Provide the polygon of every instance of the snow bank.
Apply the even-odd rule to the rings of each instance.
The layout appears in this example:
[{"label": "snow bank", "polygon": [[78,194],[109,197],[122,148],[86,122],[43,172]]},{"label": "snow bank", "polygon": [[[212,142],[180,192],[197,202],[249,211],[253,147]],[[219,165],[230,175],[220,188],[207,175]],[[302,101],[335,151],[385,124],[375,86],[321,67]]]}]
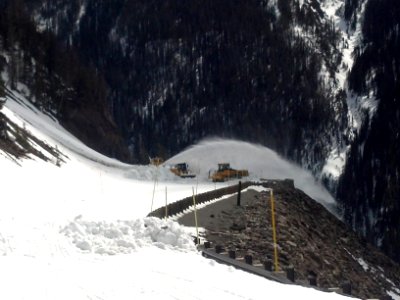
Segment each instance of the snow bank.
[{"label": "snow bank", "polygon": [[207,180],[209,172],[216,169],[218,163],[229,162],[232,168],[239,169],[248,169],[250,174],[248,180],[259,180],[260,178],[273,179],[284,179],[289,178],[294,179],[295,186],[301,189],[311,197],[323,205],[334,214],[336,214],[336,201],[320,183],[316,181],[312,174],[302,169],[298,166],[285,160],[275,152],[263,146],[234,140],[216,139],[208,139],[200,142],[168,160],[165,164],[172,164],[182,162],[187,162],[192,170],[198,175],[200,180]]},{"label": "snow bank", "polygon": [[70,238],[74,245],[84,252],[110,255],[131,253],[139,248],[152,245],[164,249],[172,249],[182,251],[193,251],[196,249],[189,232],[186,228],[171,220],[161,220],[157,218],[149,218],[139,219],[132,221],[101,222],[85,221],[80,215],[77,218],[60,231],[69,238]]},{"label": "snow bank", "polygon": [[125,178],[144,181],[148,181],[150,182],[156,179],[159,181],[182,181],[182,179],[171,172],[169,167],[163,165],[158,167],[151,165],[135,165],[130,168],[125,174]]},{"label": "snow bank", "polygon": [[6,245],[7,247],[6,241],[0,232],[0,256],[4,256],[6,255],[8,251],[7,252],[7,248]]}]

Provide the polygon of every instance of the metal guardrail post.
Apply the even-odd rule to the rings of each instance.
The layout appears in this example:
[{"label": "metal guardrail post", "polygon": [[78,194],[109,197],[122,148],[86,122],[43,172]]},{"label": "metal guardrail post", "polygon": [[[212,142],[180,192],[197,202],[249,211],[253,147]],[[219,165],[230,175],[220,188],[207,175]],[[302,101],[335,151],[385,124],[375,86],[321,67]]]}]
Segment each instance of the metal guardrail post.
[{"label": "metal guardrail post", "polygon": [[237,206],[241,206],[241,181],[239,181],[238,185],[238,189],[237,202]]},{"label": "metal guardrail post", "polygon": [[351,295],[352,293],[352,289],[351,282],[348,280],[347,280],[342,283],[342,289],[343,293],[347,295]]},{"label": "metal guardrail post", "polygon": [[292,266],[288,266],[290,267],[287,267],[286,271],[287,277],[291,282],[295,282],[295,274],[294,267]]},{"label": "metal guardrail post", "polygon": [[222,253],[224,249],[223,248],[221,245],[215,245],[215,252],[218,254]]},{"label": "metal guardrail post", "polygon": [[246,265],[247,264],[252,265],[253,263],[253,259],[252,255],[245,255],[244,257]]},{"label": "metal guardrail post", "polygon": [[268,259],[264,261],[264,269],[267,271],[272,271],[273,267],[272,261]]},{"label": "metal guardrail post", "polygon": [[310,285],[311,286],[317,286],[317,274],[315,272],[311,271],[310,270],[307,277]]}]

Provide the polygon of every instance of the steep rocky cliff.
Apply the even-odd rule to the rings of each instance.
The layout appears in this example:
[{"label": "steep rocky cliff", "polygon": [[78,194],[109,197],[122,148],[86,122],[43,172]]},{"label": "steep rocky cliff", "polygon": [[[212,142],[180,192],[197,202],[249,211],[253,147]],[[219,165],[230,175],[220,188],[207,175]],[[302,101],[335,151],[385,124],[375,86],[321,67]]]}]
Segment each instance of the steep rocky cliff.
[{"label": "steep rocky cliff", "polygon": [[118,125],[129,142],[131,151],[139,161],[147,161],[148,154],[169,156],[205,136],[219,136],[239,138],[267,145],[287,157],[300,163],[317,173],[321,171],[333,140],[343,144],[346,138],[341,135],[347,125],[345,97],[338,90],[334,75],[341,61],[340,38],[334,24],[321,9],[319,1],[213,1],[146,1],[136,0],[94,1],[37,1],[28,1],[39,28],[51,30],[66,44],[75,46],[83,59],[90,62],[105,78],[109,86],[109,98]]},{"label": "steep rocky cliff", "polygon": [[372,242],[381,247],[396,260],[400,260],[400,163],[400,84],[399,80],[400,68],[400,9],[397,1],[389,0],[350,1],[346,2],[349,21],[353,23],[359,22],[362,32],[362,44],[354,51],[355,61],[349,77],[349,87],[355,96],[355,101],[362,101],[361,98],[368,99],[370,108],[363,110],[364,121],[351,147],[345,169],[339,183],[338,194],[338,199],[343,207],[345,220]]}]

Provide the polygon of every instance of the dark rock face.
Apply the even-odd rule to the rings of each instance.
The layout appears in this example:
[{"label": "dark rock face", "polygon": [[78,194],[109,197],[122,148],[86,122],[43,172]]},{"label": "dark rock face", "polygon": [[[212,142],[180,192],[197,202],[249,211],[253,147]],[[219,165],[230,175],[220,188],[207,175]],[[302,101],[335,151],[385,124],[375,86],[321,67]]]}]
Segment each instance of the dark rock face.
[{"label": "dark rock face", "polygon": [[[27,159],[28,158],[36,157],[50,163],[60,166],[66,161],[67,157],[56,148],[54,148],[36,137],[24,128],[19,127],[18,125],[14,123],[1,113],[0,114],[0,148],[5,154],[4,156],[8,159],[19,165],[19,160],[23,158]],[[44,155],[37,147],[45,151],[49,156]],[[14,138],[10,138],[11,135]]]},{"label": "dark rock face", "polygon": [[49,32],[42,33],[38,32],[22,1],[0,1],[0,72],[6,74],[7,82],[0,78],[0,96],[6,95],[12,97],[10,90],[17,90],[20,82],[26,87],[21,93],[39,109],[57,120],[72,133],[90,147],[109,156],[127,160],[129,156],[126,145],[113,119],[109,103],[107,101],[107,91],[106,84],[101,76],[92,68],[80,61],[74,51],[65,47]]},{"label": "dark rock face", "polygon": [[[369,113],[365,116],[366,120],[351,148],[345,170],[339,182],[337,197],[342,206],[346,222],[363,235],[371,242],[381,247],[385,252],[398,261],[400,260],[400,158],[400,33],[398,29],[400,25],[400,8],[397,1],[370,0],[366,3],[362,31],[364,40],[362,46],[355,52],[355,62],[349,77],[349,86],[356,93],[362,95],[369,95],[378,100],[376,112],[372,117]],[[349,15],[355,15],[351,11],[356,9],[360,2],[348,0],[347,5]]]},{"label": "dark rock face", "polygon": [[[341,61],[338,48],[340,41],[332,23],[326,19],[317,1],[307,2],[300,8],[297,2],[279,0],[277,9],[265,1],[196,0],[190,1],[169,0],[157,1],[131,0],[97,1],[47,1],[35,0],[27,3],[39,23],[47,25],[61,40],[79,50],[80,57],[89,62],[104,76],[108,85],[108,98],[113,108],[113,114],[130,147],[131,152],[138,161],[147,161],[148,156],[161,155],[167,157],[206,136],[218,136],[244,139],[267,145],[293,160],[303,163],[306,167],[318,172],[328,152],[331,139],[341,140],[340,130],[347,126],[345,101],[319,76],[322,66],[326,66],[331,80]],[[311,44],[293,30],[294,24],[316,39]]]},{"label": "dark rock face", "polygon": [[[400,278],[400,266],[383,254],[376,248],[358,236],[348,227],[337,219],[324,208],[301,191],[277,182],[270,186],[274,188],[279,260],[280,268],[284,268],[290,265],[294,266],[296,280],[309,280],[310,274],[315,276],[318,286],[326,288],[339,287],[347,280],[351,281],[352,295],[363,298],[381,298],[388,291],[399,288]],[[269,193],[250,191],[242,194],[242,207],[236,207],[236,197],[226,199],[198,210],[199,226],[206,229],[205,238],[212,243],[221,245],[228,250],[236,249],[236,257],[252,254],[253,260],[264,262],[266,258],[273,261],[273,249],[270,200]],[[184,224],[193,226],[193,214],[188,214],[177,220]],[[233,224],[243,224],[238,226]]]}]

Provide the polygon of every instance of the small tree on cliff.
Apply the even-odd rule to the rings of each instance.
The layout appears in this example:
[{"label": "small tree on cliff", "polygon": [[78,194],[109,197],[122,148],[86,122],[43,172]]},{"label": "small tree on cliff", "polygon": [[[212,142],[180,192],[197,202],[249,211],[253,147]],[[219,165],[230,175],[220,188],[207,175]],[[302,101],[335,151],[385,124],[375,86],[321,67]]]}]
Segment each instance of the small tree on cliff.
[{"label": "small tree on cliff", "polygon": [[3,87],[0,83],[0,138],[5,138],[7,134],[6,131],[6,125],[4,116],[1,112],[1,111],[6,100],[5,100]]}]

